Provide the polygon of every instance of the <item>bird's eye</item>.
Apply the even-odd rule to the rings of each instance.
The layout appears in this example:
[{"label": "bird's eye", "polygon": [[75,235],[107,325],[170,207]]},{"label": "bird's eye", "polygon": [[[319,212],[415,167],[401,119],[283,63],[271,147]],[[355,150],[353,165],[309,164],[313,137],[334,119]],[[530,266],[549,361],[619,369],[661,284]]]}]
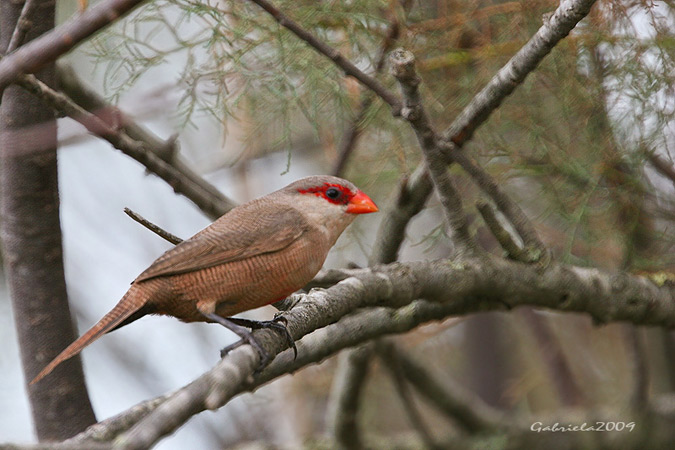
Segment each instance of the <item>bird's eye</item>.
[{"label": "bird's eye", "polygon": [[341,192],[338,189],[334,188],[330,187],[332,188],[328,188],[325,192],[326,197],[327,197],[334,200],[340,197]]}]

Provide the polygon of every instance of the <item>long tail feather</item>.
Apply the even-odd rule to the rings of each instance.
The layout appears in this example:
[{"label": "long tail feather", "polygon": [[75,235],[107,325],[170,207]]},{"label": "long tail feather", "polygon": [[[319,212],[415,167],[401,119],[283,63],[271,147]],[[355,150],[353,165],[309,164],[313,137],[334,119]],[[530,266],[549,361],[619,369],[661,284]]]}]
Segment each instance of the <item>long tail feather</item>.
[{"label": "long tail feather", "polygon": [[98,322],[82,336],[72,343],[45,367],[30,383],[31,386],[36,383],[53,371],[58,365],[70,358],[80,353],[83,349],[108,332],[114,329],[145,305],[145,299],[141,300],[138,297],[139,292],[132,287],[111,311],[109,312]]}]

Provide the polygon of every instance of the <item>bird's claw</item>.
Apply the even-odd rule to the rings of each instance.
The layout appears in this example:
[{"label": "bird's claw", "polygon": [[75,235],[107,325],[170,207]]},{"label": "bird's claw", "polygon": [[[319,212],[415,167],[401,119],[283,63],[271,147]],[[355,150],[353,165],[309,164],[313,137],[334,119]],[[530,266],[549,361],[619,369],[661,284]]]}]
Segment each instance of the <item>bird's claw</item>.
[{"label": "bird's claw", "polygon": [[[276,314],[273,320],[269,321],[258,321],[241,318],[228,318],[227,320],[239,326],[250,328],[251,330],[262,329],[273,329],[283,333],[289,346],[294,352],[294,359],[297,359],[297,348],[294,340],[287,328],[285,324],[287,324],[287,319],[280,314]],[[264,351],[251,335],[251,339],[240,335],[242,339],[251,344],[260,354],[262,359],[265,363],[269,362],[270,358],[268,354]],[[243,344],[239,342],[224,348],[221,352],[221,357],[234,348]],[[283,324],[278,322],[285,322]],[[261,366],[265,367],[262,363]]]},{"label": "bird's claw", "polygon": [[258,322],[261,324],[261,328],[271,328],[279,331],[283,333],[290,348],[292,348],[294,352],[294,361],[297,357],[297,347],[293,338],[287,328],[288,321],[283,315],[283,313],[276,313],[272,321],[264,321]]}]

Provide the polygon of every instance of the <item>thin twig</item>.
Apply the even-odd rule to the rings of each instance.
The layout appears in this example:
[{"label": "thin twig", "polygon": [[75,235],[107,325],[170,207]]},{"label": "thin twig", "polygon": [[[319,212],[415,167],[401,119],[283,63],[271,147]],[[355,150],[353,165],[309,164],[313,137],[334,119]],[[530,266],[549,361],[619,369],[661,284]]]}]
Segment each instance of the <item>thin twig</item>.
[{"label": "thin twig", "polygon": [[424,155],[427,167],[433,184],[444,208],[446,218],[453,232],[452,238],[460,251],[474,253],[478,250],[475,242],[469,231],[468,224],[461,200],[450,178],[445,160],[439,145],[439,139],[424,109],[418,89],[420,81],[415,69],[415,59],[411,52],[401,49],[397,49],[390,54],[391,68],[393,76],[398,80],[404,100],[404,106],[401,111],[401,116],[410,123],[415,132]]},{"label": "thin twig", "polygon": [[481,190],[493,200],[496,206],[518,233],[523,241],[528,258],[530,262],[536,261],[547,254],[547,250],[540,240],[532,223],[522,210],[501,188],[495,179],[463,152],[459,151],[455,151],[451,153],[451,159],[462,167],[472,178]]},{"label": "thin twig", "polygon": [[363,72],[336,50],[320,40],[288,17],[266,0],[250,0],[258,5],[271,15],[281,26],[285,27],[320,53],[330,59],[348,75],[352,76],[365,86],[374,92],[392,108],[394,116],[399,114],[401,104],[398,98],[381,83],[375,78]]},{"label": "thin twig", "polygon": [[131,218],[154,233],[171,243],[176,245],[182,242],[183,240],[153,223],[144,218],[140,215],[129,208],[125,207],[124,212]]},{"label": "thin twig", "polygon": [[25,37],[31,26],[31,16],[37,4],[37,0],[25,0],[25,1],[10,41],[4,54],[9,54],[18,48],[22,44]]},{"label": "thin twig", "polygon": [[486,224],[493,235],[510,258],[522,262],[532,262],[528,255],[516,241],[511,234],[500,222],[497,216],[497,212],[490,203],[483,201],[478,201],[476,206]]},{"label": "thin twig", "polygon": [[84,125],[91,133],[104,139],[115,147],[142,164],[173,187],[174,191],[185,196],[195,203],[200,209],[213,218],[217,218],[235,206],[234,202],[221,194],[218,198],[213,194],[213,189],[205,189],[203,180],[191,172],[181,172],[175,167],[147,149],[146,144],[132,139],[121,129],[114,127],[78,105],[63,93],[54,90],[38,80],[32,75],[22,75],[17,79],[17,84],[46,101],[52,108]]}]

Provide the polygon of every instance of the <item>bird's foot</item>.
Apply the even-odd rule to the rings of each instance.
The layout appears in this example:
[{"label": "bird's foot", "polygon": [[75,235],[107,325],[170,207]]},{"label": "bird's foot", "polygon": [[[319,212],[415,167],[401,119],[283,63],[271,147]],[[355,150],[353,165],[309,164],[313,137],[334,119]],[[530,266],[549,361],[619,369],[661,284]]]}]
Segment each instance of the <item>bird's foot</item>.
[{"label": "bird's foot", "polygon": [[[294,340],[287,328],[287,319],[280,314],[277,314],[272,321],[261,321],[239,318],[229,318],[230,321],[237,325],[249,328],[253,330],[258,329],[273,329],[280,332],[284,335],[289,346],[294,352],[294,359],[297,358],[297,348]],[[279,322],[284,322],[283,324]]]},{"label": "bird's foot", "polygon": [[239,336],[241,340],[233,344],[222,349],[220,353],[222,359],[228,352],[245,343],[249,344],[256,350],[260,357],[260,369],[264,368],[269,363],[271,359],[270,355],[262,347],[253,336],[251,332],[242,327],[247,325],[240,325],[239,320],[240,319],[224,318],[215,314],[211,314],[205,313],[204,316],[213,321],[222,325]]},{"label": "bird's foot", "polygon": [[[242,345],[246,343],[245,339],[241,339],[236,342],[225,347],[220,350],[220,355],[221,359],[225,357],[229,352]],[[261,359],[262,361],[262,357],[261,355]]]}]

